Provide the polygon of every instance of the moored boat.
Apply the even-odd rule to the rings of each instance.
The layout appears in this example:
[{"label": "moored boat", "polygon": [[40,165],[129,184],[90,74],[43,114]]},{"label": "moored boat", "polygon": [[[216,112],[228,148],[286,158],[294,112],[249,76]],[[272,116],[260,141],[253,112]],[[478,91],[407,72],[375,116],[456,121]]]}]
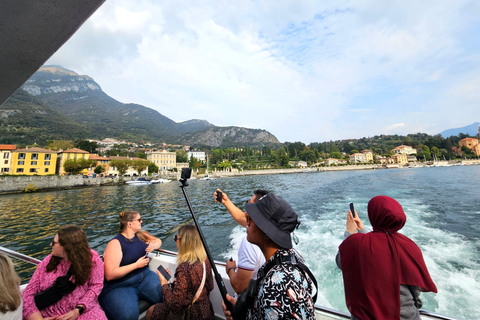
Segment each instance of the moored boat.
[{"label": "moored boat", "polygon": [[150,181],[142,177],[135,180],[127,181],[126,184],[131,185],[147,185],[151,183]]}]

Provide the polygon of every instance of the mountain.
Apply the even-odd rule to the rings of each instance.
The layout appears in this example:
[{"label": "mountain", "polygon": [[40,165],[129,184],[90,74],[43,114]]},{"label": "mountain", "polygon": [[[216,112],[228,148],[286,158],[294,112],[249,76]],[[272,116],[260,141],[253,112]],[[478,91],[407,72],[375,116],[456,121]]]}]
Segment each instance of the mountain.
[{"label": "mountain", "polygon": [[471,136],[478,136],[479,134],[479,130],[480,122],[476,122],[472,124],[464,127],[452,129],[448,129],[444,131],[441,132],[440,135],[445,138],[447,138],[453,135],[459,135],[459,133],[467,134]]},{"label": "mountain", "polygon": [[72,140],[79,138],[87,139],[90,135],[90,130],[87,128],[56,111],[51,108],[43,102],[33,97],[23,90],[19,90],[12,95],[4,104],[0,106],[0,143],[13,144],[25,144],[40,143],[42,144],[48,140],[61,140],[65,139]]},{"label": "mountain", "polygon": [[261,145],[261,143],[268,144],[274,144],[278,143],[277,138],[267,131],[258,129],[250,129],[239,127],[214,127],[205,131],[186,134],[182,138],[184,143],[190,142],[191,144],[198,145],[207,145],[217,147],[224,145],[228,145],[232,146],[239,145]]},{"label": "mountain", "polygon": [[[114,99],[103,92],[100,86],[92,78],[58,66],[44,66],[37,71],[9,100],[0,107],[0,120],[9,117],[8,125],[23,123],[29,126],[22,126],[22,131],[37,130],[42,131],[42,138],[50,132],[52,128],[65,128],[63,140],[67,137],[101,139],[110,137],[135,142],[141,141],[194,144],[196,140],[205,145],[218,146],[249,145],[260,142],[265,143],[279,143],[278,139],[270,133],[264,130],[233,127],[218,127],[205,120],[196,119],[178,123],[150,108],[137,104],[124,104]],[[26,113],[27,105],[36,101],[30,106],[32,110],[37,110],[40,106],[50,113],[55,113],[55,117],[44,117],[41,129],[38,123],[29,119],[30,115]],[[22,100],[22,113],[15,109],[14,99]],[[15,131],[10,130],[9,140],[15,143]],[[211,133],[218,136],[214,138],[209,137]],[[0,141],[7,143],[2,135]],[[58,139],[52,136],[46,139]],[[248,135],[248,140],[241,135]]]}]

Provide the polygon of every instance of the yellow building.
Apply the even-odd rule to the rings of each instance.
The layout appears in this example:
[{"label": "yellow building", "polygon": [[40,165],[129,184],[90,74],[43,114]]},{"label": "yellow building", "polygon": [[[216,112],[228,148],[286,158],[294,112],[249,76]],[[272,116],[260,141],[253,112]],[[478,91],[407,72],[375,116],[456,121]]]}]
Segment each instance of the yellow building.
[{"label": "yellow building", "polygon": [[366,162],[373,162],[373,153],[369,150],[363,150],[362,152],[365,156]]},{"label": "yellow building", "polygon": [[[460,148],[463,146],[465,146],[470,149],[478,156],[480,156],[480,149],[479,140],[475,138],[465,138],[459,141],[459,143]],[[480,127],[479,129],[479,135],[480,133]]]},{"label": "yellow building", "polygon": [[170,170],[174,168],[176,168],[176,153],[174,152],[169,152],[165,150],[160,150],[162,151],[156,151],[146,152],[147,160],[153,163],[159,167],[159,171],[163,171]]},{"label": "yellow building", "polygon": [[0,175],[5,174],[12,174],[11,169],[11,167],[13,156],[12,152],[16,149],[16,145],[10,145],[0,144]]},{"label": "yellow building", "polygon": [[176,165],[177,171],[181,172],[180,171],[184,168],[188,168],[189,167],[189,163],[188,162],[184,163],[181,162],[177,162]]},{"label": "yellow building", "polygon": [[[66,173],[63,166],[65,161],[71,159],[89,159],[89,152],[77,148],[74,148],[58,152],[58,163],[57,170],[59,175],[62,175],[67,174]],[[81,172],[87,174],[87,169],[85,169]]]},{"label": "yellow building", "polygon": [[57,152],[55,151],[37,147],[32,147],[34,148],[18,149],[13,151],[12,168],[12,174],[33,175],[46,175],[55,174],[56,169],[57,157]]},{"label": "yellow building", "polygon": [[400,164],[404,164],[408,163],[408,156],[409,155],[400,153],[392,156],[392,159],[396,162],[394,163]]}]

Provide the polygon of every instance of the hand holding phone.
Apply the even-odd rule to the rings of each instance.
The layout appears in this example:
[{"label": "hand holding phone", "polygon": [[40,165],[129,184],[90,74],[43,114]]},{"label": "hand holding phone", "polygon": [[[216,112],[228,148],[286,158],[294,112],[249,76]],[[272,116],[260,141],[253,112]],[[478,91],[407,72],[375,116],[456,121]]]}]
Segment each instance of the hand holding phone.
[{"label": "hand holding phone", "polygon": [[171,276],[167,271],[162,265],[159,265],[159,267],[157,269],[164,277],[168,282],[171,277]]},{"label": "hand holding phone", "polygon": [[351,211],[353,218],[355,218],[355,214],[354,205],[352,201],[350,204],[349,202],[349,210]]},{"label": "hand holding phone", "polygon": [[220,203],[222,203],[223,197],[223,193],[221,191],[217,191],[216,201]]}]

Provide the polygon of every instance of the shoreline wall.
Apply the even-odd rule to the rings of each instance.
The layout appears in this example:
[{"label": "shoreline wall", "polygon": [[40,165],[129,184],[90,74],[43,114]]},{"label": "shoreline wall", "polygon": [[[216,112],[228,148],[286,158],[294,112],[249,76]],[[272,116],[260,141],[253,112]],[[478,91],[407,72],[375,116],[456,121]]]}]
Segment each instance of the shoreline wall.
[{"label": "shoreline wall", "polygon": [[[84,178],[80,175],[75,176],[71,175],[58,176],[54,175],[50,176],[0,176],[0,195],[4,194],[21,193],[25,192],[25,189],[29,187],[35,189],[34,191],[44,191],[63,190],[76,188],[89,187],[108,185],[122,185],[126,181],[132,180],[130,177],[124,177],[122,182],[118,177],[110,178]],[[376,165],[369,164],[367,165],[353,165],[333,167],[322,167],[302,169],[298,168],[280,169],[267,169],[238,171],[237,169],[222,171],[211,171],[208,176],[215,178],[260,175],[287,174],[317,172],[343,171],[352,170],[367,170],[390,169],[400,168],[396,164],[387,168]],[[160,174],[158,177],[174,180],[180,180],[180,172],[175,173],[169,172],[170,173]],[[480,165],[480,160],[469,160],[461,162],[465,165]],[[192,171],[192,179],[199,179],[205,176]],[[147,177],[154,180],[157,177]],[[449,163],[445,161],[444,165]]]},{"label": "shoreline wall", "polygon": [[118,178],[93,178],[85,179],[80,175],[72,176],[74,175],[57,176],[51,175],[53,176],[0,176],[0,194],[20,193],[24,192],[27,187],[36,189],[36,191],[61,190],[83,187],[118,184]]}]

